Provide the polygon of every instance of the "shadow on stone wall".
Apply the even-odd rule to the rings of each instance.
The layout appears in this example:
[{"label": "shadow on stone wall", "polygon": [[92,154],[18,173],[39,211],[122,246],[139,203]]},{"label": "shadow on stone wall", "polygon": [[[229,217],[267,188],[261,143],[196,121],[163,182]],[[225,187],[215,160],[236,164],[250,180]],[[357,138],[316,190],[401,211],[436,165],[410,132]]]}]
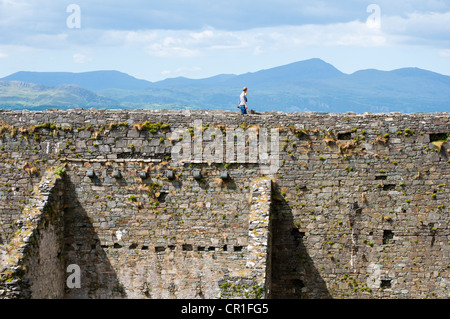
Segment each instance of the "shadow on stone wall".
[{"label": "shadow on stone wall", "polygon": [[78,200],[75,190],[75,185],[71,182],[69,177],[65,176],[64,218],[65,226],[64,235],[65,245],[64,254],[66,265],[66,269],[70,264],[75,264],[79,266],[81,270],[81,289],[71,288],[66,287],[65,292],[65,298],[70,299],[89,299],[87,298],[100,299],[126,298],[127,296],[123,286],[120,282],[114,269],[111,264],[107,254],[102,246],[87,212]]},{"label": "shadow on stone wall", "polygon": [[272,199],[272,269],[272,285],[270,298],[275,299],[331,299],[331,296],[324,281],[315,267],[313,260],[309,255],[308,250],[303,242],[304,233],[301,233],[295,224],[291,208],[281,195],[279,191],[275,187]]},{"label": "shadow on stone wall", "polygon": [[2,268],[2,265],[4,261],[5,258],[6,260],[6,253],[5,249],[3,245],[4,245],[4,243],[2,239],[1,234],[0,235],[0,268]]}]

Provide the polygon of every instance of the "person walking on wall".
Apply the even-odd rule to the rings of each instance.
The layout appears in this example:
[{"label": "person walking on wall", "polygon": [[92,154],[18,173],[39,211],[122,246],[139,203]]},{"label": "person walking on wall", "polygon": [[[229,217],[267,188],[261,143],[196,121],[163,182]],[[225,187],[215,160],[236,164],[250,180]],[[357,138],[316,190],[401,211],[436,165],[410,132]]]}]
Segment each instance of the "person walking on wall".
[{"label": "person walking on wall", "polygon": [[244,86],[243,91],[240,96],[240,101],[238,107],[240,108],[241,112],[241,114],[248,114],[247,111],[248,107],[247,106],[247,87],[245,87]]}]

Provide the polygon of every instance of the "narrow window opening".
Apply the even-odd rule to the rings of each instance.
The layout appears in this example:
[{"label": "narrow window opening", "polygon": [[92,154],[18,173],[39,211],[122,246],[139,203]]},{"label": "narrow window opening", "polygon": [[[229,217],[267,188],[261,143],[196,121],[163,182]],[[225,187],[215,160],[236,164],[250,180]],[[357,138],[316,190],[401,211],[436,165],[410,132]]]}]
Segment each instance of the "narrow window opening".
[{"label": "narrow window opening", "polygon": [[434,133],[430,134],[430,142],[441,141],[447,140],[447,133]]},{"label": "narrow window opening", "polygon": [[387,185],[383,185],[383,190],[386,191],[394,190],[396,186],[392,184],[385,184]]},{"label": "narrow window opening", "polygon": [[391,242],[392,242],[394,235],[394,233],[390,230],[384,230],[383,233],[383,244],[387,244]]},{"label": "narrow window opening", "polygon": [[391,280],[387,280],[388,279],[384,280],[381,280],[380,288],[384,289],[387,288],[391,288]]},{"label": "narrow window opening", "polygon": [[166,198],[168,194],[169,193],[163,192],[161,192],[159,198],[158,196],[158,200],[160,203],[164,203],[166,202]]},{"label": "narrow window opening", "polygon": [[164,252],[165,251],[165,247],[159,246],[157,247],[155,247],[155,252]]},{"label": "narrow window opening", "polygon": [[351,132],[346,132],[348,133],[339,133],[338,136],[338,140],[351,140]]},{"label": "narrow window opening", "polygon": [[303,281],[299,279],[294,279],[292,282],[294,289],[295,293],[300,296],[303,288],[305,287],[305,285]]}]

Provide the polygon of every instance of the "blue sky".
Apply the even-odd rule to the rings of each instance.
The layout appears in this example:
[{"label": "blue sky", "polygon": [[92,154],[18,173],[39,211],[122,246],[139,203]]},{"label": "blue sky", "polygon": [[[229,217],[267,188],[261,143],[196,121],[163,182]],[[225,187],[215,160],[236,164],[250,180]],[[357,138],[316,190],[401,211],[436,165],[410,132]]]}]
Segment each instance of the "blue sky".
[{"label": "blue sky", "polygon": [[[116,70],[151,81],[180,76],[200,78],[226,73],[239,74],[256,71],[312,58],[320,58],[347,73],[370,68],[389,70],[405,67],[419,67],[450,76],[450,0],[411,0],[399,1],[375,0],[329,1],[321,0],[311,1],[279,0],[275,1],[233,0],[222,1],[184,0],[147,1],[141,0],[114,1],[109,0],[0,0],[0,77],[19,71],[57,71],[80,72],[99,70]],[[73,3],[80,11],[67,10]]]}]

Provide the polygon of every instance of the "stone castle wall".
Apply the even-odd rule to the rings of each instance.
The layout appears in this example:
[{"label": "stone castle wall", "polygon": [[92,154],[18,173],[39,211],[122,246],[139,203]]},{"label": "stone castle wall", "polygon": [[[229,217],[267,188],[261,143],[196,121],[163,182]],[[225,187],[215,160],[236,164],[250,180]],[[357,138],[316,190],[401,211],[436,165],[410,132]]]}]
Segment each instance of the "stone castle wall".
[{"label": "stone castle wall", "polygon": [[[147,111],[49,110],[44,112],[1,112],[0,139],[0,246],[6,259],[5,247],[13,239],[19,228],[17,223],[35,187],[48,167],[65,167],[62,203],[64,247],[60,255],[65,267],[74,264],[81,266],[81,289],[65,288],[65,298],[251,298],[447,298],[450,294],[449,182],[450,172],[448,135],[450,127],[448,114],[372,114],[266,113],[244,117],[234,112],[180,111]],[[256,130],[259,136],[275,139],[275,135],[263,136],[264,128],[277,129],[279,133],[279,169],[268,176],[257,162],[222,156],[223,161],[193,158],[182,163],[173,161],[172,149],[188,141],[194,153],[201,132],[204,153],[216,141],[230,129]],[[217,128],[217,137],[206,134],[210,128]],[[188,134],[172,134],[180,127]]]}]

